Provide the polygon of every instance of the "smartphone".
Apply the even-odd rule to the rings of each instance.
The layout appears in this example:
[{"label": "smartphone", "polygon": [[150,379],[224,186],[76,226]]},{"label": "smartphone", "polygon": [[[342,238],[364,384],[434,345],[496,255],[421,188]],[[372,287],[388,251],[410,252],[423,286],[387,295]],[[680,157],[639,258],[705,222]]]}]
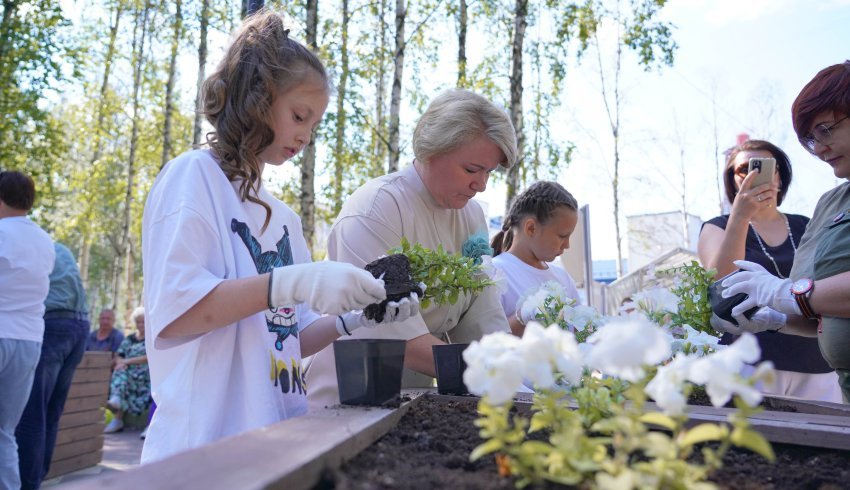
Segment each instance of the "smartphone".
[{"label": "smartphone", "polygon": [[767,158],[758,157],[749,159],[748,174],[757,171],[758,175],[753,179],[751,189],[764,184],[772,184],[774,180],[774,175],[776,166],[776,162],[775,158]]}]

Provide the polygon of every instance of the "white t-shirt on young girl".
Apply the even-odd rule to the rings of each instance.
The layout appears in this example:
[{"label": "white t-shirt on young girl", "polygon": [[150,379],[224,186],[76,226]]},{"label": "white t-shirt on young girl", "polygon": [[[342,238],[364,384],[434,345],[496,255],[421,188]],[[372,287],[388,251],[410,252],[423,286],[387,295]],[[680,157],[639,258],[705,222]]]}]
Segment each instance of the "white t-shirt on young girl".
[{"label": "white t-shirt on young girl", "polygon": [[151,374],[152,394],[157,406],[142,452],[142,463],[155,460],[226,437],[306,413],[306,392],[301,364],[299,332],[319,317],[302,304],[259,312],[230,325],[201,335],[167,339],[159,337],[163,328],[185,313],[223,280],[254,276],[275,267],[311,261],[298,216],[261,186],[258,196],[272,208],[271,220],[265,232],[261,232],[266,210],[260,205],[239,199],[239,182],[229,182],[209,150],[187,152],[165,165],[149,193],[144,212],[142,245],[144,262],[146,321],[148,332],[146,345]]},{"label": "white t-shirt on young girl", "polygon": [[524,296],[538,289],[544,282],[555,281],[564,287],[567,297],[580,302],[580,297],[573,279],[565,270],[552,264],[546,269],[538,269],[528,264],[509,252],[503,252],[492,259],[493,265],[503,271],[509,287],[501,294],[501,303],[506,314],[509,318],[515,314],[518,301]]}]

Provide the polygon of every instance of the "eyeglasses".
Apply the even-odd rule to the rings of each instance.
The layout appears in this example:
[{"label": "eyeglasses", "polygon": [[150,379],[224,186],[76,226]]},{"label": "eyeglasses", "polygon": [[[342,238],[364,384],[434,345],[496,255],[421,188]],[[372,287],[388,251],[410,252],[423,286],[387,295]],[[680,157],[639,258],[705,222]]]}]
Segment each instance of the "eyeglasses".
[{"label": "eyeglasses", "polygon": [[832,130],[850,116],[846,116],[828,126],[826,124],[822,124],[815,126],[810,134],[799,139],[800,142],[810,153],[815,154],[815,142],[819,143],[822,145],[828,144],[832,138]]}]

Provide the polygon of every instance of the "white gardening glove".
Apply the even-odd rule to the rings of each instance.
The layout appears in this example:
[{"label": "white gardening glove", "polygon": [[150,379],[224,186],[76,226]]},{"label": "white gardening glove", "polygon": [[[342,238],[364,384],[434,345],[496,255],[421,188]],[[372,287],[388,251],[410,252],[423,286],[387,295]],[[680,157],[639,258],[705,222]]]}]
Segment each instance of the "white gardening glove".
[{"label": "white gardening glove", "polygon": [[766,307],[761,307],[749,320],[743,315],[734,317],[738,325],[722,319],[713,313],[710,322],[713,328],[719,332],[740,335],[744,332],[757,333],[765,331],[774,331],[780,329],[786,324],[787,318],[785,314]]},{"label": "white gardening glove", "polygon": [[725,288],[721,295],[726,298],[742,293],[749,295],[746,299],[733,308],[731,313],[734,318],[742,317],[744,312],[754,307],[761,306],[766,306],[787,315],[800,315],[801,313],[790,290],[792,279],[781,279],[773,275],[756,263],[742,260],[738,260],[733,263],[742,270],[725,279],[721,285]]},{"label": "white gardening glove", "polygon": [[324,261],[278,267],[271,270],[268,302],[270,307],[275,307],[305,303],[314,311],[324,314],[338,315],[344,312],[364,308],[370,304],[382,302],[386,297],[383,281],[376,279],[368,272],[348,263]]},{"label": "white gardening glove", "polygon": [[420,303],[418,293],[412,292],[409,297],[404,298],[397,302],[393,301],[389,301],[386,306],[382,322],[378,323],[375,319],[370,319],[365,316],[363,311],[359,310],[347,312],[337,317],[336,324],[337,332],[342,336],[347,336],[352,334],[354,330],[362,327],[373,328],[381,324],[385,324],[404,321],[411,317],[419,314]]}]

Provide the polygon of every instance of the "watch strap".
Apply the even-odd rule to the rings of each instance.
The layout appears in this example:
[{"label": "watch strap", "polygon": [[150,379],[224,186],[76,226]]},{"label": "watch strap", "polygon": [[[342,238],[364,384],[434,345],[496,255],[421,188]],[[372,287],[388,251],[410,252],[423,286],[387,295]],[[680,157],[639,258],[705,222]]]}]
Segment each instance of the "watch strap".
[{"label": "watch strap", "polygon": [[794,297],[797,305],[803,317],[807,318],[811,320],[815,320],[819,318],[812,308],[809,299],[809,298],[814,288],[813,282],[812,285],[806,292],[799,293],[792,290],[792,294]]}]

